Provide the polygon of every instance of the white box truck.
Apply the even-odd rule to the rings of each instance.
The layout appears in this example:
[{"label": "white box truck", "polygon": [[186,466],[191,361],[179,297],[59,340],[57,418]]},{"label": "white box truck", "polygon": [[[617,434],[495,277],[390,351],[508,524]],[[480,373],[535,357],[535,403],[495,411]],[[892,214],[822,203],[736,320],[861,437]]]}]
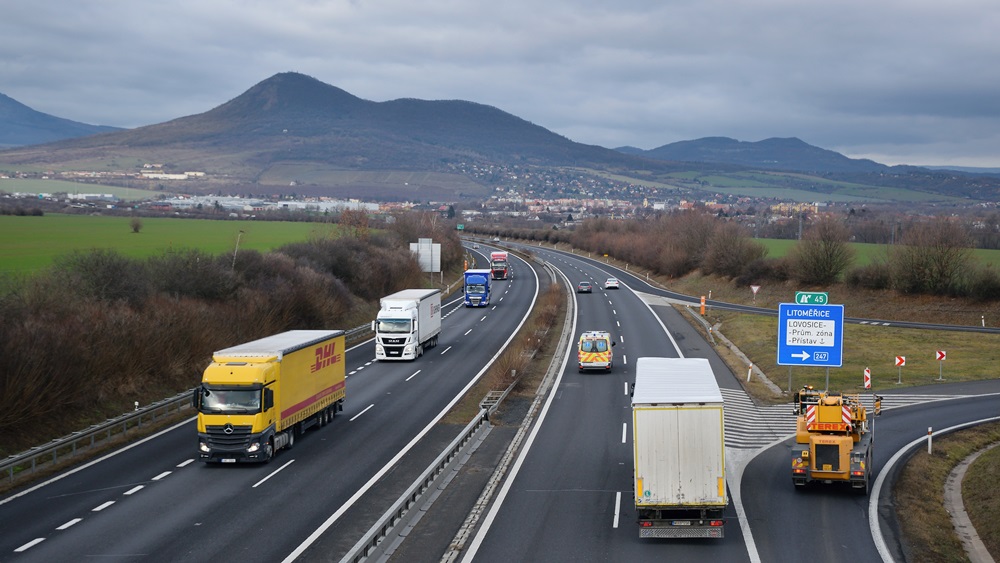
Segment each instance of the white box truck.
[{"label": "white box truck", "polygon": [[441,329],[441,292],[437,289],[406,289],[382,298],[376,320],[372,324],[372,329],[375,334],[375,348],[376,360],[412,360],[422,355],[425,350],[436,346]]},{"label": "white box truck", "polygon": [[708,360],[695,358],[688,359],[644,357],[637,360],[636,379],[632,394],[635,504],[640,538],[723,538],[724,513],[728,503],[725,476],[725,445],[722,395]]}]

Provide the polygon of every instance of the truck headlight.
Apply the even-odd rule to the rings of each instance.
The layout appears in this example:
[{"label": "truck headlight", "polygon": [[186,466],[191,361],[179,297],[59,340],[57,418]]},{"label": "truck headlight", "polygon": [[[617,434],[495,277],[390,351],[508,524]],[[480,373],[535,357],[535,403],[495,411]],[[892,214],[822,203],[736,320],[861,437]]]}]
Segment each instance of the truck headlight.
[{"label": "truck headlight", "polygon": [[250,444],[250,445],[247,449],[248,454],[249,453],[253,453],[257,452],[260,448],[260,442],[254,442]]},{"label": "truck headlight", "polygon": [[210,448],[207,444],[206,442],[202,441],[199,442],[199,447],[200,451],[206,453],[210,452]]},{"label": "truck headlight", "polygon": [[407,354],[412,354],[414,349],[413,346],[414,345],[406,345],[404,348],[404,353]]}]

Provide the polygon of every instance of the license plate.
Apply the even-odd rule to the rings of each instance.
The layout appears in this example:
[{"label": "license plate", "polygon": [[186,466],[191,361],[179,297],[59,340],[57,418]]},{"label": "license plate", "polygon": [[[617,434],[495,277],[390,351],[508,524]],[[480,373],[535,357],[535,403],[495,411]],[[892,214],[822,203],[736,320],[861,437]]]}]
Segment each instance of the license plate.
[{"label": "license plate", "polygon": [[220,461],[223,463],[236,463],[237,460],[234,458],[225,458]]},{"label": "license plate", "polygon": [[690,526],[692,522],[688,521],[673,521],[672,524],[674,526]]}]

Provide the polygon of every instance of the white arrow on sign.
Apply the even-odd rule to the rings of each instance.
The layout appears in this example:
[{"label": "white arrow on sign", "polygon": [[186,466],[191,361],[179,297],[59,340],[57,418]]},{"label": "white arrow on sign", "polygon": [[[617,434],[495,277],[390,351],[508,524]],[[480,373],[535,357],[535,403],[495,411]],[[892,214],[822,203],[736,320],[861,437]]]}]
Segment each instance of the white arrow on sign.
[{"label": "white arrow on sign", "polygon": [[811,358],[811,354],[807,352],[803,351],[802,352],[795,354],[791,354],[791,357],[795,358],[799,358],[800,360],[805,361]]}]

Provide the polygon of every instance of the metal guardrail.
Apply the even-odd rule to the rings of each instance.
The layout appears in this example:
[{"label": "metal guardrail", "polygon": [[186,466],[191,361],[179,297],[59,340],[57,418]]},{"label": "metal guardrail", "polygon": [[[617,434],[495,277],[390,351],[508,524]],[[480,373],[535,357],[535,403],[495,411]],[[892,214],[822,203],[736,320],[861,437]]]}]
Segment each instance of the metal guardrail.
[{"label": "metal guardrail", "polygon": [[430,489],[482,430],[490,426],[488,419],[488,409],[483,408],[478,414],[453,441],[378,520],[341,560],[341,563],[358,563],[365,560],[380,551],[384,539],[388,537],[405,516],[422,498],[424,493]]},{"label": "metal guardrail", "polygon": [[[148,405],[91,427],[54,440],[48,444],[34,447],[24,452],[12,455],[0,463],[0,472],[6,473],[8,482],[14,482],[15,476],[25,473],[32,474],[41,467],[54,465],[59,461],[73,457],[80,451],[106,443],[114,436],[126,436],[130,429],[139,429],[146,423],[154,422],[174,412],[179,412],[191,406],[192,388],[174,396]],[[363,325],[345,331],[345,338],[348,343],[353,343],[367,338],[371,331],[370,325]]]}]

